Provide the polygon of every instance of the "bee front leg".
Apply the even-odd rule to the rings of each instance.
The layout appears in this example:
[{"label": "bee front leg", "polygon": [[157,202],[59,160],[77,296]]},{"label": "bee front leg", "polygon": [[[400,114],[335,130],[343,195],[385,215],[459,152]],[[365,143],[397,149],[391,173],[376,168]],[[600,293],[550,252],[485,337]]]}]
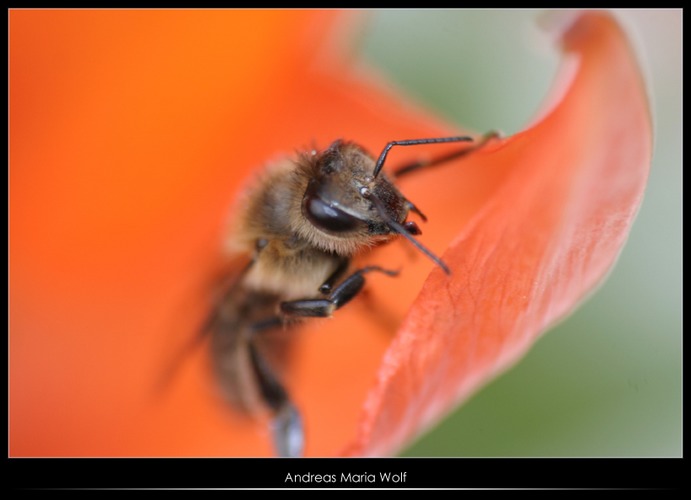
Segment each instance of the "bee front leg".
[{"label": "bee front leg", "polygon": [[350,260],[346,258],[341,261],[333,272],[319,288],[319,292],[324,295],[330,295],[336,282],[347,270],[350,264]]},{"label": "bee front leg", "polygon": [[499,131],[492,130],[484,134],[478,142],[466,148],[431,159],[419,161],[415,161],[401,166],[395,169],[391,175],[395,178],[399,178],[412,172],[419,170],[423,168],[427,168],[442,164],[450,161],[462,158],[483,147],[489,142],[495,139],[503,137]]},{"label": "bee front leg", "polygon": [[[324,299],[303,299],[285,302],[280,303],[280,311],[284,316],[291,317],[330,317],[335,310],[340,308],[354,298],[362,289],[365,283],[364,274],[373,271],[381,272],[390,276],[396,276],[398,271],[387,270],[377,266],[368,266],[353,273],[342,282]],[[329,283],[327,282],[320,289]]]}]

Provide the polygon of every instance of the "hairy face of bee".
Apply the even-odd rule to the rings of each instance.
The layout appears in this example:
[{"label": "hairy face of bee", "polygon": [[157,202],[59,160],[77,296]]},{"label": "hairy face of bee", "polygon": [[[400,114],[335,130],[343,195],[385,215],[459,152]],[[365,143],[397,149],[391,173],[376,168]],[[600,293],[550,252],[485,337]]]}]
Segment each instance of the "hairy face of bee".
[{"label": "hairy face of bee", "polygon": [[[386,221],[392,219],[396,222],[403,222],[408,212],[409,207],[406,200],[383,174],[374,179],[373,172],[375,163],[373,158],[356,144],[336,141],[328,149],[312,158],[312,171],[302,202],[302,215],[319,231],[331,237],[368,240],[387,235],[393,232]],[[381,201],[386,213],[386,220],[368,196],[373,194]]]}]

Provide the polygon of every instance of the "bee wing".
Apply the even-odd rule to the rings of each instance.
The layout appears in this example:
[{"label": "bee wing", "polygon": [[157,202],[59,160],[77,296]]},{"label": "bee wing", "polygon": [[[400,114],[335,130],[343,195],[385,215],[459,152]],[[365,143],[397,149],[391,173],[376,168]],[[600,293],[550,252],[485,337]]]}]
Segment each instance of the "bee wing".
[{"label": "bee wing", "polygon": [[207,288],[209,295],[208,300],[211,306],[210,311],[199,330],[199,332],[202,337],[212,328],[217,319],[221,303],[234,291],[239,284],[242,278],[252,265],[254,261],[249,255],[241,254],[234,256],[223,263],[219,267],[214,273]]},{"label": "bee wing", "polygon": [[218,319],[219,306],[228,295],[232,293],[239,284],[243,276],[253,263],[252,256],[239,254],[227,259],[216,268],[202,286],[201,293],[209,311],[197,328],[183,342],[169,358],[164,367],[160,378],[156,386],[156,392],[162,392],[168,386],[185,361],[198,348],[203,344]]}]

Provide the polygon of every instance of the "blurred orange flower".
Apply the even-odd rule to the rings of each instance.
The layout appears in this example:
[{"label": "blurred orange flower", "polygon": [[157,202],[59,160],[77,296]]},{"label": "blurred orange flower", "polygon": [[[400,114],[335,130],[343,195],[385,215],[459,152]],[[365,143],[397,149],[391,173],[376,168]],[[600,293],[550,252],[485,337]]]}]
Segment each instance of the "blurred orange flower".
[{"label": "blurred orange flower", "polygon": [[[234,415],[218,398],[204,349],[189,350],[165,390],[156,389],[168,362],[185,346],[205,312],[204,280],[218,259],[228,210],[241,187],[261,163],[299,148],[324,147],[337,137],[355,140],[376,154],[388,140],[453,135],[460,131],[408,102],[369,70],[353,63],[334,33],[349,14],[337,11],[14,10],[10,12],[10,190],[10,296],[10,456],[255,456],[272,454],[267,427]],[[304,415],[307,434],[306,455],[390,455],[502,370],[518,359],[551,324],[570,312],[607,274],[624,244],[643,195],[651,154],[651,128],[645,89],[633,54],[618,24],[606,13],[579,13],[559,34],[565,60],[553,99],[533,125],[517,135],[494,142],[472,156],[401,183],[401,189],[430,218],[420,238],[452,267],[450,278],[401,243],[378,249],[364,257],[369,261],[403,263],[401,276],[368,280],[367,295],[336,313],[335,319],[310,322],[297,334],[287,384]],[[419,151],[392,151],[390,164],[413,158]]]}]

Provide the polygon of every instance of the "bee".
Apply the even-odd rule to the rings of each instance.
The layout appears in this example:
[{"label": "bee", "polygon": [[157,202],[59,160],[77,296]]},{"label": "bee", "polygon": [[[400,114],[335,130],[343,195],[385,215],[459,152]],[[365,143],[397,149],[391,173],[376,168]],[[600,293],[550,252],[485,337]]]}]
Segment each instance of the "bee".
[{"label": "bee", "polygon": [[251,415],[268,414],[274,448],[277,456],[294,457],[303,455],[305,436],[301,417],[278,374],[288,340],[283,334],[287,328],[308,318],[329,317],[356,297],[363,288],[368,275],[378,273],[393,277],[399,272],[375,265],[352,269],[353,258],[364,249],[403,237],[448,274],[450,270],[444,262],[415,238],[421,231],[417,224],[407,218],[412,211],[425,222],[426,216],[398,190],[393,180],[420,169],[458,158],[481,146],[492,134],[488,134],[482,141],[445,155],[404,165],[388,176],[382,169],[392,147],[473,141],[467,136],[407,140],[387,142],[377,159],[355,142],[337,140],[321,151],[302,152],[294,159],[287,158],[271,164],[246,194],[231,241],[235,256],[233,270],[224,276],[224,283],[203,329],[210,334],[212,364],[225,397],[235,410]]}]

